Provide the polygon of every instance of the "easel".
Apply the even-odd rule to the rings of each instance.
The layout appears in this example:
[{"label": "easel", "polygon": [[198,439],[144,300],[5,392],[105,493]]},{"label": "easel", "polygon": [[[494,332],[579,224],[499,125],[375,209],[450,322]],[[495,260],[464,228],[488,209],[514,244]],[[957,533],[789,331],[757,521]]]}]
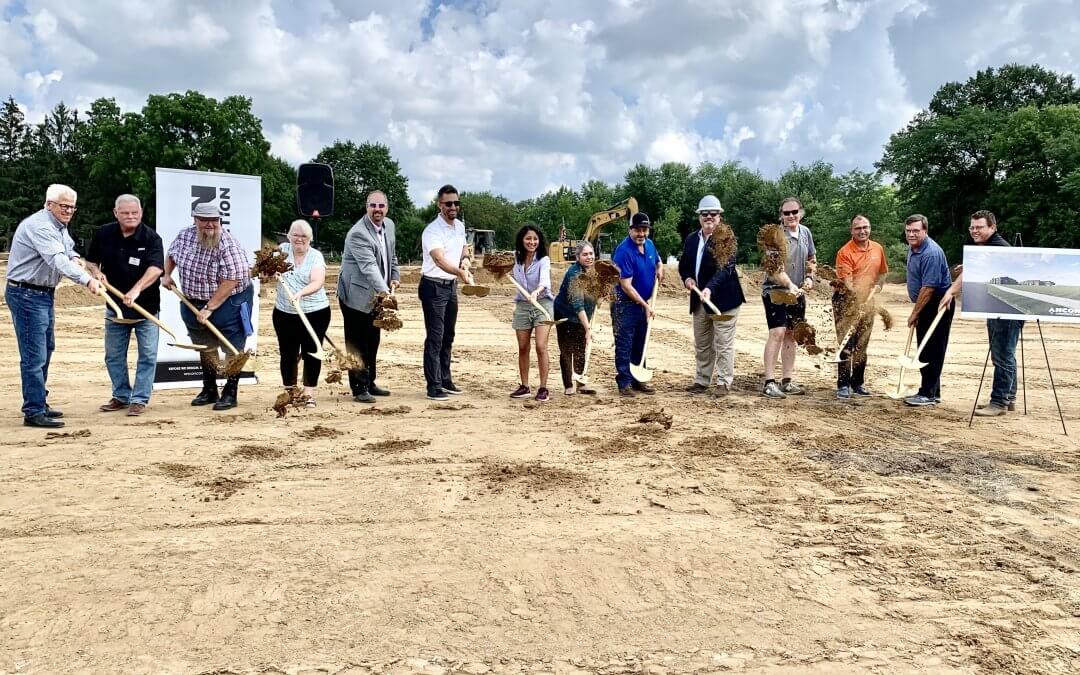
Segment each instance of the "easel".
[{"label": "easel", "polygon": [[[1035,319],[1046,363],[1052,391],[1062,427],[1064,435],[1068,435],[1060,405],[1046,348],[1040,320]],[[1024,326],[1022,322],[1020,330],[1019,342],[1021,357],[1018,367],[1021,377],[1024,415],[1028,415],[1026,396],[1026,371],[1023,340],[1023,332]],[[971,427],[983,386],[987,369],[991,354],[991,348],[988,347],[978,389],[969,418],[969,428]],[[1023,246],[1021,234],[1017,233],[1014,239],[1014,246]]]}]

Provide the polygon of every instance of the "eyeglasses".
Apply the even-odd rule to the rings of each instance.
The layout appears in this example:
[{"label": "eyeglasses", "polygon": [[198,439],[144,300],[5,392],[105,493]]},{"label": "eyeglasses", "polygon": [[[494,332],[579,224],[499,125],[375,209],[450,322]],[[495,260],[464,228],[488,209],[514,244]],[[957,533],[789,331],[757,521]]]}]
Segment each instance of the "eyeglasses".
[{"label": "eyeglasses", "polygon": [[781,211],[782,215],[787,216],[794,216],[798,214],[799,213],[799,209],[795,209],[797,210],[785,210]]},{"label": "eyeglasses", "polygon": [[918,234],[922,231],[922,227],[917,229],[907,229],[905,230],[905,234],[910,235],[914,235]]},{"label": "eyeglasses", "polygon": [[381,209],[386,208],[387,205],[384,203],[369,203],[366,205],[370,208],[377,209]]},{"label": "eyeglasses", "polygon": [[57,202],[49,202],[58,208],[63,212],[68,213],[73,213],[77,211],[77,207],[72,204],[65,204]]},{"label": "eyeglasses", "polygon": [[984,229],[986,229],[989,227],[986,225],[972,225],[968,227],[970,231],[976,231]]},{"label": "eyeglasses", "polygon": [[716,218],[720,217],[721,213],[717,211],[702,211],[699,215],[705,218]]},{"label": "eyeglasses", "polygon": [[460,201],[444,201],[439,203],[443,206],[450,208],[455,207],[459,207],[461,203]]}]

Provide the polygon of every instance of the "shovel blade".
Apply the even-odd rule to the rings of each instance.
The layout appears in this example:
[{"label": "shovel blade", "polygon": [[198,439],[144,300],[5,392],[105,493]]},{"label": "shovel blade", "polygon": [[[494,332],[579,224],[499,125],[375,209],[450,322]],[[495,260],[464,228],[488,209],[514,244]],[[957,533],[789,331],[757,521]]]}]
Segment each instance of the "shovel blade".
[{"label": "shovel blade", "polygon": [[904,388],[904,391],[898,393],[895,391],[890,391],[885,393],[886,396],[894,400],[901,400],[916,393],[917,393],[917,388],[909,388]]},{"label": "shovel blade", "polygon": [[631,364],[630,367],[630,371],[633,378],[640,383],[644,383],[650,381],[653,376],[652,370],[646,368],[641,365]]},{"label": "shovel blade", "polygon": [[144,319],[132,319],[112,317],[107,317],[107,320],[114,323],[127,325],[139,323]]},{"label": "shovel blade", "polygon": [[725,322],[733,320],[735,316],[723,314],[713,314],[709,316],[713,322]]},{"label": "shovel blade", "polygon": [[898,363],[903,367],[907,369],[921,369],[927,365],[927,363],[917,361],[914,357],[900,356],[897,359]]},{"label": "shovel blade", "polygon": [[574,382],[585,385],[589,384],[589,378],[583,374],[573,373],[572,378]]},{"label": "shovel blade", "polygon": [[322,361],[326,360],[327,356],[328,356],[324,350],[320,349],[316,352],[312,352],[308,353],[308,355],[318,360]]}]

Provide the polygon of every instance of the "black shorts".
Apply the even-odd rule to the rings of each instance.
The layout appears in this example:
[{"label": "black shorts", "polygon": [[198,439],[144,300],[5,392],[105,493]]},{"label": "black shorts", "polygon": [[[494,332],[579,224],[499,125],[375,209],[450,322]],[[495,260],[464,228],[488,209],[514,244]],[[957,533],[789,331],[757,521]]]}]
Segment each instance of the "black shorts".
[{"label": "black shorts", "polygon": [[798,322],[805,321],[806,305],[806,299],[804,295],[800,295],[796,304],[792,305],[773,303],[770,298],[768,291],[764,291],[763,296],[767,325],[769,329],[778,328],[791,328]]}]

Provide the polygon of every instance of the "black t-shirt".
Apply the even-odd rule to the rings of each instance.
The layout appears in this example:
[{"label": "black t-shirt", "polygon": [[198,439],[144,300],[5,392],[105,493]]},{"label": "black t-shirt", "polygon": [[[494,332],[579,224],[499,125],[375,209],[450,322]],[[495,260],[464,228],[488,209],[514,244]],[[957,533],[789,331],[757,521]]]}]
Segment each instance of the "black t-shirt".
[{"label": "black t-shirt", "polygon": [[[164,269],[164,253],[162,240],[156,232],[141,222],[132,235],[124,237],[118,222],[113,222],[102,226],[94,235],[87,251],[86,260],[99,266],[111,285],[123,292],[129,291],[151,266]],[[159,281],[155,282],[142,291],[135,302],[152,314],[157,314],[160,308]],[[142,319],[137,312],[117,302],[126,318]]]},{"label": "black t-shirt", "polygon": [[993,246],[1001,246],[1010,247],[1010,245],[997,231],[982,245]]}]

